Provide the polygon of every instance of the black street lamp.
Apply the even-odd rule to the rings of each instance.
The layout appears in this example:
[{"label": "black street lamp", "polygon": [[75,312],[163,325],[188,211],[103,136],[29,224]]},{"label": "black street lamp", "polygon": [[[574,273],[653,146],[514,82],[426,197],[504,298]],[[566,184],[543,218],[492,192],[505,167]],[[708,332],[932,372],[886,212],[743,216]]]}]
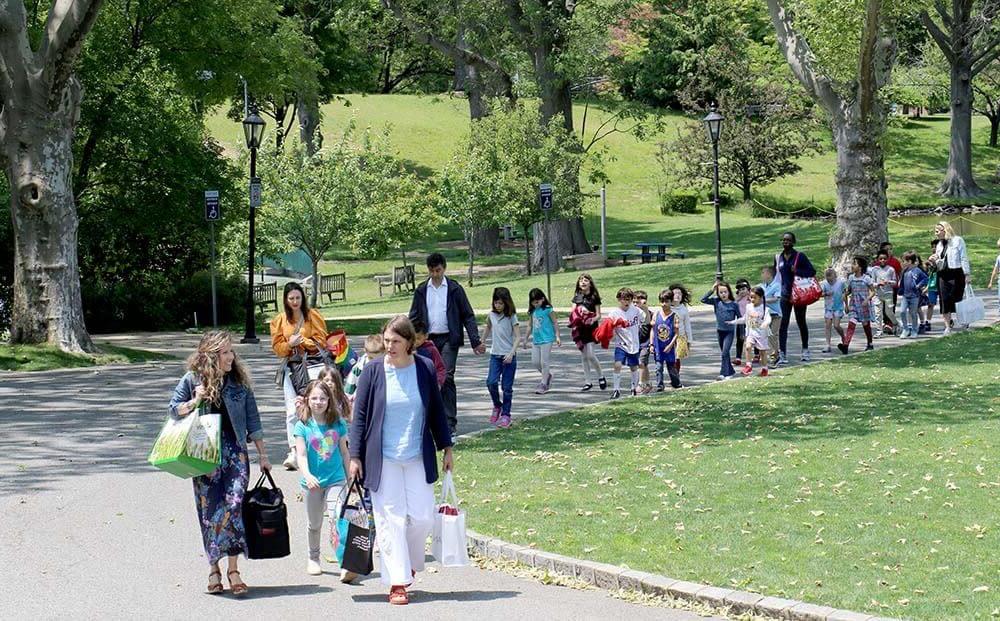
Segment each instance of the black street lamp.
[{"label": "black street lamp", "polygon": [[259,343],[255,330],[254,278],[255,264],[255,217],[256,209],[260,206],[261,190],[260,180],[257,176],[256,167],[257,151],[260,147],[265,126],[265,121],[259,116],[257,104],[250,104],[249,113],[242,123],[247,147],[250,151],[250,201],[249,224],[248,287],[247,293],[245,323],[245,334],[240,343]]},{"label": "black street lamp", "polygon": [[724,118],[717,110],[717,105],[713,103],[707,116],[703,118],[713,149],[713,201],[715,213],[716,241],[716,280],[723,280],[721,245],[720,199],[719,192],[719,143],[722,122]]}]

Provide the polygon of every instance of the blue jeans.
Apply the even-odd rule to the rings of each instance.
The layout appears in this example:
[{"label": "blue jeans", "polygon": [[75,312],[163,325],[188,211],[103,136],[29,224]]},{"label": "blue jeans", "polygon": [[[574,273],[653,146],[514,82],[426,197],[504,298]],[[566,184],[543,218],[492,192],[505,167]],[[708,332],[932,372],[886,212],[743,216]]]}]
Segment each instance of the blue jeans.
[{"label": "blue jeans", "polygon": [[681,384],[679,376],[679,371],[676,367],[675,360],[660,360],[656,362],[656,379],[658,388],[664,387],[664,367],[669,377],[670,383],[673,388],[680,388]]},{"label": "blue jeans", "polygon": [[903,329],[909,330],[916,334],[919,327],[919,317],[918,313],[919,301],[919,297],[911,297],[901,296],[899,299],[900,304],[899,309],[899,317]]},{"label": "blue jeans", "polygon": [[731,362],[731,357],[730,353],[735,335],[735,330],[727,331],[717,330],[718,340],[721,353],[721,357],[720,374],[724,376],[729,376],[735,374],[735,370]]},{"label": "blue jeans", "polygon": [[[510,416],[512,400],[512,394],[517,365],[517,359],[515,355],[509,364],[504,363],[504,356],[490,355],[487,385],[494,407],[501,407],[501,415]],[[501,387],[503,393],[501,402],[500,391]]]}]

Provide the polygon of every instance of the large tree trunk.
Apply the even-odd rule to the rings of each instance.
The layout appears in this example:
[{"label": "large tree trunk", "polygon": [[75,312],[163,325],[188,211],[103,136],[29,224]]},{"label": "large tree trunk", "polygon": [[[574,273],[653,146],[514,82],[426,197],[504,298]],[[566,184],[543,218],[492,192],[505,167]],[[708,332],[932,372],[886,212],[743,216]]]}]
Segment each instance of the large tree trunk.
[{"label": "large tree trunk", "polygon": [[49,343],[67,351],[95,351],[85,327],[80,290],[77,250],[78,220],[72,185],[73,155],[72,142],[79,111],[81,87],[74,77],[67,82],[57,107],[53,111],[33,101],[18,101],[16,107],[9,105],[3,110],[3,146],[7,177],[11,190],[11,210],[15,243],[13,313],[11,331],[11,343]]},{"label": "large tree trunk", "polygon": [[501,236],[498,226],[488,226],[483,228],[476,227],[471,229],[469,242],[476,255],[485,256],[494,256],[500,253],[501,249]]},{"label": "large tree trunk", "polygon": [[951,64],[951,129],[948,169],[938,193],[944,196],[960,198],[972,197],[981,194],[981,190],[974,180],[972,172],[972,147],[971,143],[972,125],[972,99],[971,62],[966,59]]},{"label": "large tree trunk", "polygon": [[991,126],[989,142],[989,147],[996,148],[998,145],[998,130],[1000,130],[1000,115],[997,115],[988,117],[990,121]]},{"label": "large tree trunk", "polygon": [[321,114],[318,101],[313,98],[304,99],[300,98],[298,103],[299,134],[301,143],[305,146],[308,155],[314,155],[322,146],[323,142],[323,138],[322,134],[319,130],[321,119]]},{"label": "large tree trunk", "polygon": [[543,221],[533,225],[534,251],[533,267],[536,271],[545,270],[546,245],[549,250],[549,268],[551,272],[560,269],[563,256],[588,253],[592,251],[588,244],[582,218],[578,217],[569,219],[550,220],[547,224]]},{"label": "large tree trunk", "polygon": [[829,244],[834,268],[841,273],[848,273],[854,256],[874,256],[881,242],[889,240],[887,226],[888,216],[883,150],[878,138],[882,134],[876,129],[865,129],[856,120],[840,118],[833,121],[832,125],[834,142],[837,152],[836,188],[837,194],[837,226],[831,233]]}]

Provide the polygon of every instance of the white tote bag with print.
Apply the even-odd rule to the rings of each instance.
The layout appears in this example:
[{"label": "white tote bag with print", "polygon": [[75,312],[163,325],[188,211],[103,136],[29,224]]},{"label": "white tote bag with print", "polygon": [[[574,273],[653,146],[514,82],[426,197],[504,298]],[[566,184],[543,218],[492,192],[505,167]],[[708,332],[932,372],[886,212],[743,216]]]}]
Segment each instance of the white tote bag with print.
[{"label": "white tote bag with print", "polygon": [[465,512],[459,509],[457,496],[451,471],[447,471],[443,476],[441,495],[438,503],[435,508],[434,523],[432,538],[432,554],[444,567],[458,567],[470,565],[467,547],[465,516]]},{"label": "white tote bag with print", "polygon": [[976,296],[971,286],[966,286],[964,296],[962,300],[956,303],[956,316],[955,320],[957,324],[971,324],[977,321],[985,319],[985,306],[983,301]]}]

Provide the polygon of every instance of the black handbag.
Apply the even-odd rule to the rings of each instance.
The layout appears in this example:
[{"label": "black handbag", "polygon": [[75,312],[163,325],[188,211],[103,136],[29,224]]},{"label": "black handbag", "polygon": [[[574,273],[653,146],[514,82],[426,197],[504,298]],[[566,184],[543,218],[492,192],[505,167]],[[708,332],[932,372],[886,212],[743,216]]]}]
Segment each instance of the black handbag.
[{"label": "black handbag", "polygon": [[[375,530],[371,514],[363,501],[364,491],[358,482],[354,479],[349,486],[359,494],[359,505],[351,505],[347,502],[342,503],[338,524],[339,529],[346,522],[347,528],[343,543],[343,554],[340,564],[342,569],[361,575],[369,575],[373,570],[373,555]],[[363,522],[365,526],[359,525],[357,517],[349,522],[344,519],[348,508],[365,515]]]},{"label": "black handbag", "polygon": [[297,354],[289,358],[287,362],[293,388],[298,395],[303,396],[306,388],[310,382],[318,377],[319,372],[332,366],[332,360],[329,353],[321,349],[318,354]]},{"label": "black handbag", "polygon": [[[287,518],[287,511],[282,492],[276,485],[269,471],[264,471],[253,488],[246,492],[242,505],[247,547],[246,556],[250,559],[281,558],[290,555],[290,545]],[[265,477],[271,487],[264,487]]]}]

